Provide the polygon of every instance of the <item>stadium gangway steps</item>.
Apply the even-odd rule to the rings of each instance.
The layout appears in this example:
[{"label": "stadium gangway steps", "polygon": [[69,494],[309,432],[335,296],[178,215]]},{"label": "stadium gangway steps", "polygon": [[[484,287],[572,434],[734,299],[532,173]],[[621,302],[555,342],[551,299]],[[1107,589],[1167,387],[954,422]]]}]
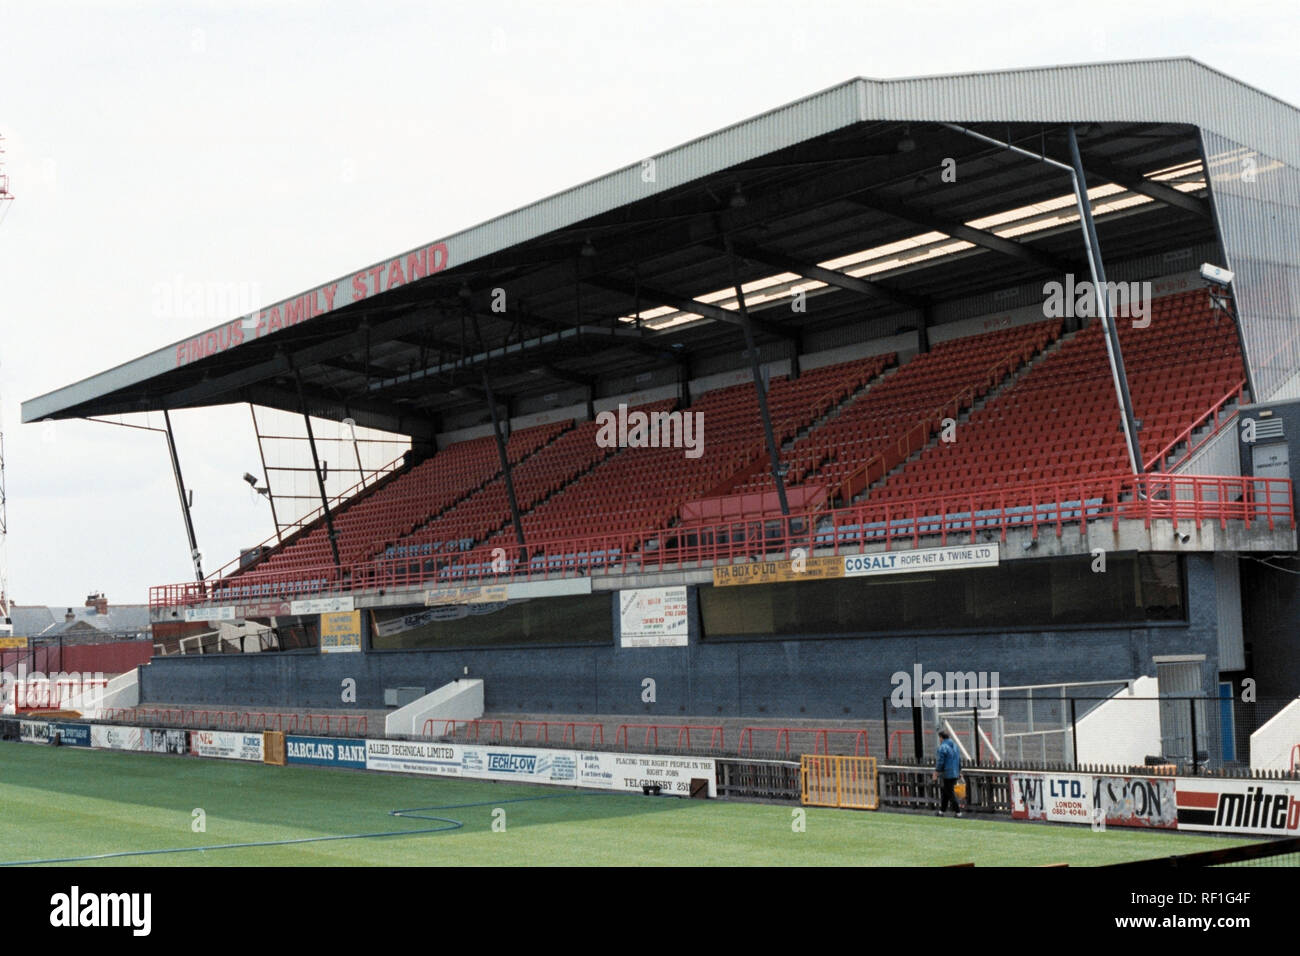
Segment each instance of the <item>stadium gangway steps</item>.
[{"label": "stadium gangway steps", "polygon": [[725,749],[725,732],[722,726],[712,725],[658,724],[627,723],[618,725],[613,746],[617,747],[621,741],[625,751],[629,749],[629,730],[644,730],[643,746],[659,749],[659,731],[677,732],[676,749],[691,749],[691,732],[709,732],[709,748],[720,750]]},{"label": "stadium gangway steps", "polygon": [[867,729],[835,728],[774,727],[748,726],[741,729],[739,741],[738,754],[752,753],[754,749],[754,734],[759,733],[775,733],[775,740],[771,752],[791,753],[791,739],[793,735],[812,735],[813,754],[830,754],[829,744],[832,735],[842,736],[847,735],[853,738],[855,756],[868,756],[868,733]]}]

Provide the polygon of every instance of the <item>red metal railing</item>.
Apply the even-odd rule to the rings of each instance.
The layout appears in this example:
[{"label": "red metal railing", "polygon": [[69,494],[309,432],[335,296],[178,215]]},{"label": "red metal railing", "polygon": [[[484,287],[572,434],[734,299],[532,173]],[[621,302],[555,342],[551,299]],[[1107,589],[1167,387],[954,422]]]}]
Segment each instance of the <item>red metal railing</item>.
[{"label": "red metal railing", "polygon": [[307,714],[234,710],[137,707],[133,708],[107,708],[103,715],[105,720],[132,723],[181,727],[188,729],[258,732],[272,730],[288,733],[322,733],[335,736],[365,736],[368,731],[368,717],[364,715],[330,714]]},{"label": "red metal railing", "polygon": [[550,728],[559,728],[561,732],[561,744],[577,745],[578,727],[589,732],[589,742],[591,746],[604,745],[603,723],[598,722],[568,721],[549,721],[517,720],[513,722],[509,739],[511,743],[525,743],[525,728],[533,728],[533,743],[550,743]]},{"label": "red metal railing", "polygon": [[642,747],[659,749],[659,730],[670,732],[676,731],[677,735],[675,747],[679,749],[691,749],[691,734],[694,730],[698,735],[705,732],[709,733],[709,747],[720,750],[725,747],[725,735],[723,726],[703,725],[626,723],[618,725],[613,746],[618,746],[621,740],[625,750],[629,749],[629,731],[634,730],[644,731]]},{"label": "red metal railing", "polygon": [[1149,529],[1154,521],[1170,521],[1175,531],[1188,524],[1199,530],[1208,521],[1225,529],[1229,520],[1291,529],[1295,527],[1291,481],[1243,476],[1206,476],[1147,474],[1030,483],[984,491],[915,498],[904,502],[867,500],[850,507],[808,515],[743,520],[689,528],[547,540],[527,545],[528,563],[517,560],[506,572],[494,571],[494,548],[485,548],[442,555],[382,558],[362,563],[274,572],[250,572],[218,582],[172,584],[150,588],[152,607],[253,603],[368,590],[473,585],[594,575],[640,573],[732,563],[810,546],[823,553],[857,553],[864,546],[919,547],[923,538],[936,546],[978,542],[980,535],[1005,541],[1008,531],[1029,529],[1034,538],[1047,531],[1061,538],[1067,526],[1077,526],[1082,538],[1088,523],[1140,520]]},{"label": "red metal railing", "polygon": [[[487,728],[487,739],[491,742],[500,742],[503,738],[503,722],[498,719],[451,719],[433,718],[425,721],[422,731],[422,737],[435,737],[434,728],[438,723],[442,723],[442,731],[438,736],[455,738],[462,726],[466,732],[465,739],[479,740],[481,728]],[[473,732],[472,738],[468,735],[471,728]]]},{"label": "red metal railing", "polygon": [[1294,774],[1300,766],[1300,743],[1297,743],[1292,749],[1290,757],[1290,771]]},{"label": "red metal railing", "polygon": [[[361,480],[328,500],[332,512],[346,501],[383,480],[399,468],[406,453],[371,472],[369,480],[363,476]],[[290,532],[270,536],[251,550],[264,549],[261,553],[281,547],[287,539],[293,539],[308,529],[325,514],[323,506],[318,506],[295,522],[296,527]],[[205,580],[219,579],[239,570],[241,558],[236,557],[220,568],[207,574]]]},{"label": "red metal railing", "polygon": [[[1172,454],[1178,445],[1187,442],[1188,448],[1171,467],[1175,467],[1183,462],[1218,434],[1222,425],[1237,414],[1221,415],[1223,408],[1230,401],[1235,399],[1239,407],[1244,401],[1244,390],[1247,382],[1243,378],[1208,410],[1196,419],[1155,455],[1148,458],[1146,465],[1147,470],[1161,469],[1165,458]],[[1214,426],[1208,434],[1194,446],[1191,445],[1191,437],[1195,430],[1211,420]]]},{"label": "red metal railing", "polygon": [[[886,742],[886,760],[891,758],[898,759],[901,755],[901,738],[904,736],[914,736],[914,731],[910,729],[900,729],[894,731]],[[960,738],[973,736],[971,731],[954,731],[955,735]]]},{"label": "red metal railing", "polygon": [[[867,730],[846,728],[766,727],[748,726],[741,729],[739,741],[738,754],[753,753],[755,734],[774,734],[773,746],[766,748],[759,748],[775,752],[779,751],[787,753],[791,752],[791,739],[793,735],[812,737],[812,754],[830,754],[829,743],[832,736],[847,736],[853,739],[855,756],[869,756]],[[807,752],[805,748],[800,748],[800,752]]]}]

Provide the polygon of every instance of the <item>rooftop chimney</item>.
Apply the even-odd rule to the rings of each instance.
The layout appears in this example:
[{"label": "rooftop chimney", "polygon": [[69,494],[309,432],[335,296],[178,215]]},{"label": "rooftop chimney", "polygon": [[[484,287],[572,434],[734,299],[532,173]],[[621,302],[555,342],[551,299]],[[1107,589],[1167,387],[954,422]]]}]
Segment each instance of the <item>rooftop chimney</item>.
[{"label": "rooftop chimney", "polygon": [[108,614],[108,602],[106,596],[101,592],[96,592],[87,597],[85,604],[86,608],[92,608],[99,614]]},{"label": "rooftop chimney", "polygon": [[65,622],[70,623],[75,622],[75,615],[72,608],[68,607],[66,611],[65,616]]}]

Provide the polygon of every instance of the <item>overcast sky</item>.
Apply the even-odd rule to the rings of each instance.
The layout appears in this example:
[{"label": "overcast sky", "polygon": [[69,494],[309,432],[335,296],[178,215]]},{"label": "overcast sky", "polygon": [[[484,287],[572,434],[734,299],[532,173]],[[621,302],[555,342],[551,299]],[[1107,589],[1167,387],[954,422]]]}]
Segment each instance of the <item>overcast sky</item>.
[{"label": "overcast sky", "polygon": [[[693,2],[411,3],[57,3],[0,1],[0,129],[15,202],[0,207],[0,378],[8,494],[10,594],[21,604],[80,604],[90,590],[105,590],[113,603],[146,602],[149,585],[185,581],[193,574],[162,435],[85,422],[19,426],[19,403],[235,317],[174,307],[167,291],[185,283],[232,284],[274,301],[854,76],[884,78],[1089,61],[1188,55],[1292,103],[1300,102],[1297,4],[1102,3],[1080,8],[1049,3]],[[246,406],[173,415],[205,566],[215,568],[273,532],[267,506],[238,479],[260,465]]]}]

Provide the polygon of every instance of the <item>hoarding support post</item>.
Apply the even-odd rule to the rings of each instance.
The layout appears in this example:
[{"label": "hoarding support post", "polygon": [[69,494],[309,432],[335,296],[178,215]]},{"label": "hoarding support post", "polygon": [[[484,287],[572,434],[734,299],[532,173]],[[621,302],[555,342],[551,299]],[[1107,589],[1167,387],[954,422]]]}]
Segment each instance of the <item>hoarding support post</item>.
[{"label": "hoarding support post", "polygon": [[885,746],[885,755],[887,761],[890,757],[889,746],[889,698],[885,696],[882,700],[882,711]]},{"label": "hoarding support post", "polygon": [[1072,697],[1069,700],[1069,706],[1071,729],[1071,739],[1072,743],[1071,750],[1072,763],[1075,770],[1078,769],[1079,758],[1077,740],[1076,699]]},{"label": "hoarding support post", "polygon": [[1199,773],[1198,741],[1196,705],[1196,698],[1189,698],[1188,703],[1190,711],[1191,744],[1192,762],[1192,770],[1194,776]]}]

